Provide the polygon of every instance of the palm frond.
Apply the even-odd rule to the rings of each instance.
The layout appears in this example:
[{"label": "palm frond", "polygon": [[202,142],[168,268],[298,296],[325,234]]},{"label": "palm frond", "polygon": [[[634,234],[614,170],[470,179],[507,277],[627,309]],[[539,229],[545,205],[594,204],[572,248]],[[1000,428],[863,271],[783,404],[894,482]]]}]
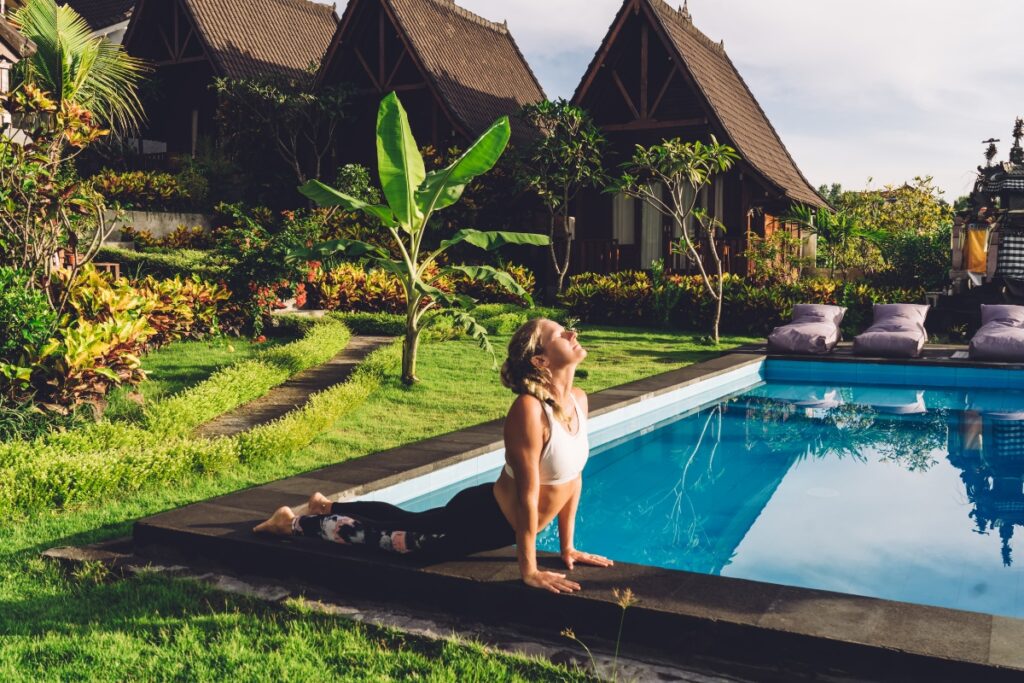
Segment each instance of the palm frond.
[{"label": "palm frond", "polygon": [[37,45],[37,53],[18,64],[18,75],[23,82],[30,82],[49,93],[59,102],[72,102],[92,112],[100,123],[122,133],[135,131],[145,118],[137,87],[140,77],[149,70],[145,62],[127,54],[122,47],[102,38],[92,36],[90,26],[69,5],[58,6],[54,0],[30,0],[14,16],[22,32]]}]

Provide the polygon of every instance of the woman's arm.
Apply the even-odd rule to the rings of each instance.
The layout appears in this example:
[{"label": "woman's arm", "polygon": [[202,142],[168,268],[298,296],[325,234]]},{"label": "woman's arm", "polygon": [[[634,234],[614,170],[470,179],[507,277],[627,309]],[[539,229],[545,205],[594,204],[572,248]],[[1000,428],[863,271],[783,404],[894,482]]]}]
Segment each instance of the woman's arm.
[{"label": "woman's arm", "polygon": [[532,397],[522,396],[514,403],[505,422],[504,431],[506,459],[512,468],[517,491],[516,502],[516,533],[517,553],[522,579],[529,585],[550,590],[556,593],[578,590],[580,585],[565,579],[566,575],[538,570],[536,558],[536,539],[538,531],[540,484],[539,463],[544,441],[544,415],[539,401]]},{"label": "woman's arm", "polygon": [[568,568],[572,570],[572,565],[568,558],[574,548],[574,538],[575,518],[582,489],[582,475],[574,481],[572,494],[558,514],[558,526],[561,554]]},{"label": "woman's arm", "polygon": [[[571,496],[558,514],[558,522],[561,556],[567,568],[573,570],[576,562],[600,566],[610,566],[614,563],[605,557],[575,550],[574,539],[575,520],[582,488],[582,474],[574,483],[574,488]],[[583,415],[588,415],[588,402],[586,394],[580,389],[574,389],[573,391]]]}]

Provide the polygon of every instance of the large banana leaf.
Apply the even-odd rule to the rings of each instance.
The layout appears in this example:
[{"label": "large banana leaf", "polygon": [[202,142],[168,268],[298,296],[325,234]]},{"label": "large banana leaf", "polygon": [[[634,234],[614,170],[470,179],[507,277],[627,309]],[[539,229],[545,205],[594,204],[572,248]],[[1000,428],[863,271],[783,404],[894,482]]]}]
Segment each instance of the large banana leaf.
[{"label": "large banana leaf", "polygon": [[550,243],[550,238],[546,235],[530,233],[499,231],[481,231],[467,228],[459,230],[449,239],[441,242],[440,247],[442,251],[454,245],[465,242],[482,249],[490,251],[509,245],[545,246]]},{"label": "large banana leaf", "polygon": [[320,206],[340,206],[350,211],[361,211],[377,218],[387,227],[397,227],[395,216],[389,207],[381,205],[373,205],[348,195],[330,187],[317,180],[310,180],[299,188],[300,193],[312,200]]},{"label": "large banana leaf", "polygon": [[386,259],[387,253],[380,247],[356,240],[346,239],[338,239],[314,244],[309,247],[301,247],[290,249],[285,257],[286,263],[290,264],[314,261],[321,261],[332,256],[340,255],[346,258],[359,258],[365,256],[371,256]]},{"label": "large banana leaf", "polygon": [[378,171],[383,192],[398,222],[408,231],[418,228],[422,215],[416,203],[416,190],[426,178],[424,162],[412,134],[406,113],[396,95],[393,91],[382,100],[378,111],[377,134]]},{"label": "large banana leaf", "polygon": [[447,307],[451,308],[453,307],[472,308],[477,301],[468,295],[446,292],[421,280],[416,280],[414,287],[421,293],[429,296],[435,300],[441,302]]},{"label": "large banana leaf", "polygon": [[490,342],[487,330],[469,313],[463,310],[452,308],[437,311],[432,321],[442,317],[447,317],[451,318],[457,327],[461,329],[472,338],[478,341],[480,347],[490,353],[492,357],[492,369],[497,370],[497,358],[495,354],[494,349]]},{"label": "large banana leaf", "polygon": [[457,202],[469,182],[492,168],[504,152],[510,137],[510,125],[507,117],[501,117],[484,133],[457,159],[447,167],[429,172],[416,194],[417,205],[424,214],[431,210],[441,210]]},{"label": "large banana leaf", "polygon": [[449,270],[462,273],[472,280],[497,284],[512,293],[527,301],[529,305],[533,306],[533,297],[506,272],[489,266],[455,265],[449,267]]}]

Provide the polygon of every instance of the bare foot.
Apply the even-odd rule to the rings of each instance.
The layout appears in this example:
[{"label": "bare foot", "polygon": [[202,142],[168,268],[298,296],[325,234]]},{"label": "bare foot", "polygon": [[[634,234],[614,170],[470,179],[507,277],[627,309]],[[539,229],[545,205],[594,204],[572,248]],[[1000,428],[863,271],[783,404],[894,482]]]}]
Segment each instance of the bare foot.
[{"label": "bare foot", "polygon": [[253,531],[257,533],[269,533],[279,535],[292,535],[292,520],[296,517],[289,507],[285,506],[278,508],[270,518],[253,528]]},{"label": "bare foot", "polygon": [[311,495],[307,503],[307,514],[314,515],[326,515],[330,513],[331,509],[332,501],[318,491]]}]

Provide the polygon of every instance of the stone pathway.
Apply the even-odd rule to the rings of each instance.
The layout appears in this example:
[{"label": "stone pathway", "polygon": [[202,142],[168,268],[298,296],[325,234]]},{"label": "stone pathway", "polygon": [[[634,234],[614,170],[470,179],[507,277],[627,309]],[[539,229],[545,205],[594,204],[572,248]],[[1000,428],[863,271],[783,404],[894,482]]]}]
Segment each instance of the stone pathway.
[{"label": "stone pathway", "polygon": [[393,337],[361,335],[353,335],[345,348],[330,360],[323,364],[303,371],[271,390],[265,395],[240,406],[200,426],[195,432],[197,436],[207,438],[235,435],[275,420],[306,403],[311,395],[320,392],[345,381],[369,353],[393,341]]}]

